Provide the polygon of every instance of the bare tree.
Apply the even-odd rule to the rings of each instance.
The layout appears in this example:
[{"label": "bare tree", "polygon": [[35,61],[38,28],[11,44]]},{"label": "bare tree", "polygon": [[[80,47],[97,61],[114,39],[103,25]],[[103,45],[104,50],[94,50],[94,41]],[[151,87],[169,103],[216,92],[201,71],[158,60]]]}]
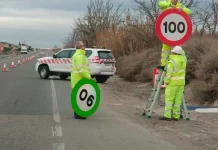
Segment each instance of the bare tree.
[{"label": "bare tree", "polygon": [[147,17],[153,22],[154,25],[156,21],[156,19],[158,16],[160,12],[160,8],[159,10],[158,5],[159,0],[150,0],[150,3],[146,2],[148,1],[142,0],[134,0],[138,5],[139,6],[135,9],[137,10],[141,13],[145,15]]},{"label": "bare tree", "polygon": [[[134,2],[138,4],[138,6],[137,10],[140,12],[144,13],[145,16],[149,18],[149,20],[153,22],[155,25],[156,20],[159,15],[161,10],[159,9],[158,4],[158,2],[161,0],[149,0],[149,2],[146,0],[134,0]],[[189,0],[181,0],[181,4],[182,2],[186,7],[192,9],[190,8],[195,8],[199,2],[199,1]]]},{"label": "bare tree", "polygon": [[205,1],[204,2],[200,7],[199,7],[195,13],[195,21],[197,22],[194,22],[196,29],[198,34],[202,36],[203,35],[207,33],[208,33],[214,36],[216,33],[218,22],[218,2],[213,1],[215,0],[207,1],[209,0]]},{"label": "bare tree", "polygon": [[210,5],[211,5],[213,15],[211,19],[212,21],[212,27],[213,25],[212,30],[212,35],[215,35],[216,33],[217,26],[218,22],[218,4],[217,0],[216,2],[213,0],[212,1]]},{"label": "bare tree", "polygon": [[195,7],[196,3],[196,1],[194,4],[194,0],[181,0],[180,3],[184,3],[182,4],[186,6],[184,7],[190,8],[190,9],[194,7]]},{"label": "bare tree", "polygon": [[63,45],[63,48],[72,48],[73,39],[72,36],[73,38],[72,33],[68,33],[70,34],[62,41]]},{"label": "bare tree", "polygon": [[86,15],[85,13],[85,16],[76,20],[75,21],[76,30],[75,28],[74,32],[76,32],[76,38],[83,39],[83,41],[85,41],[87,45],[91,46],[96,44],[96,35],[98,32],[102,32],[109,28],[113,25],[117,26],[120,22],[120,19],[123,12],[121,9],[122,3],[118,3],[116,6],[116,3],[111,0],[90,0],[90,4],[87,7],[88,11]]}]

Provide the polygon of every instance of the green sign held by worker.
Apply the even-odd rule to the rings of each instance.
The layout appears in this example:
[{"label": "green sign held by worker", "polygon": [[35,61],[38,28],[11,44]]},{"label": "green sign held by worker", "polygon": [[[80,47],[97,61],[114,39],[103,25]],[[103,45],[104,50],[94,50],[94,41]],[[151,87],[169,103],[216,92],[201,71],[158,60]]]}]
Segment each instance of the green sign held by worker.
[{"label": "green sign held by worker", "polygon": [[94,114],[98,108],[100,103],[100,89],[97,83],[93,80],[85,79],[86,78],[82,79],[75,85],[75,86],[72,91],[71,96],[71,104],[72,108],[79,116],[86,117],[90,116]]}]

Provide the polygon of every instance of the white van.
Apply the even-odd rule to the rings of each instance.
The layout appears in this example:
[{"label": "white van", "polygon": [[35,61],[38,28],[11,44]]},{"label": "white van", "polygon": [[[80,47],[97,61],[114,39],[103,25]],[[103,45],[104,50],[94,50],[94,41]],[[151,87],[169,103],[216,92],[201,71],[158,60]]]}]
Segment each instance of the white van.
[{"label": "white van", "polygon": [[27,47],[25,46],[21,46],[21,54],[27,54],[28,52]]},{"label": "white van", "polygon": [[[46,79],[50,76],[56,75],[60,77],[62,79],[67,79],[71,72],[71,59],[76,50],[75,48],[70,48],[68,49],[64,49],[53,55],[53,57],[45,57],[38,59],[36,64],[35,69],[39,74],[40,78],[45,79]],[[86,48],[86,55],[89,61],[89,66],[92,78],[96,78],[97,82],[102,83],[106,82],[109,77],[115,75],[116,71],[116,67],[115,64],[116,62],[114,57],[112,54],[111,50],[107,49]]]}]

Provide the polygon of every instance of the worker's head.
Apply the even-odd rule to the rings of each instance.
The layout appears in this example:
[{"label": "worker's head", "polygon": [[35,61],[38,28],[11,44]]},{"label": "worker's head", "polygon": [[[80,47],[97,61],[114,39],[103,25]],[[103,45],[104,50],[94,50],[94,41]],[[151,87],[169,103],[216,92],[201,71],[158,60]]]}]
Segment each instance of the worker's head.
[{"label": "worker's head", "polygon": [[85,45],[82,41],[78,41],[77,43],[76,41],[75,47],[76,49],[80,49],[85,50]]},{"label": "worker's head", "polygon": [[183,52],[183,50],[181,46],[176,46],[171,50],[172,54],[178,55],[181,55]]},{"label": "worker's head", "polygon": [[171,2],[174,6],[175,5],[178,3],[178,0],[171,0]]}]

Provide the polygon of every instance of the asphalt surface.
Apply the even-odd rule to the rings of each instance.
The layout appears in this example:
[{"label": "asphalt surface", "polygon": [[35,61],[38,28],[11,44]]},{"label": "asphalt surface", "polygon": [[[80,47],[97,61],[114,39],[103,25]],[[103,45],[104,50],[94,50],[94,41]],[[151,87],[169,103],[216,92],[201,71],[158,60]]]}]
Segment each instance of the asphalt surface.
[{"label": "asphalt surface", "polygon": [[[38,74],[35,71],[36,57],[34,59],[25,64],[19,65],[7,72],[0,72],[0,140],[1,150],[24,150],[28,149],[35,150],[97,150],[112,149],[125,150],[160,149],[165,150],[176,149],[174,146],[163,140],[150,134],[147,129],[140,126],[128,120],[123,119],[121,115],[114,112],[104,106],[104,101],[107,101],[107,96],[102,97],[100,107],[94,115],[84,120],[77,120],[73,119],[73,111],[71,107],[70,100],[71,88],[69,79],[64,81],[59,79],[59,77],[55,77],[45,80],[40,79]],[[28,56],[34,54],[32,51]],[[52,52],[47,54],[51,56]],[[15,59],[20,57],[18,55]],[[10,63],[9,59],[6,60]]]},{"label": "asphalt surface", "polygon": [[0,60],[0,68],[1,68],[0,70],[2,70],[4,66],[4,63],[6,63],[6,69],[7,67],[9,71],[12,65],[12,62],[14,62],[15,67],[18,66],[18,61],[19,59],[21,64],[27,63],[26,62],[27,58],[28,58],[34,54],[34,52],[28,52],[28,54],[14,55],[6,55],[8,56],[1,55]]}]

